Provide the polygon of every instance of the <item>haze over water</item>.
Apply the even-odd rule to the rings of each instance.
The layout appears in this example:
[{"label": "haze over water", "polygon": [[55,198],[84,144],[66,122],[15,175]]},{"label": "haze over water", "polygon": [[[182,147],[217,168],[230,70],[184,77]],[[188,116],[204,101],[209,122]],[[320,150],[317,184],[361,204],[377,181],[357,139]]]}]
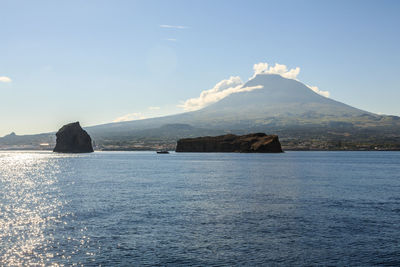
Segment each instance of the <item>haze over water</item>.
[{"label": "haze over water", "polygon": [[65,155],[46,152],[0,152],[0,262],[5,265],[69,265],[74,263],[86,265],[216,265],[220,266],[245,265],[399,265],[400,215],[400,152],[289,152],[281,154],[204,154],[189,153],[158,155],[153,152],[100,152],[82,155]]}]

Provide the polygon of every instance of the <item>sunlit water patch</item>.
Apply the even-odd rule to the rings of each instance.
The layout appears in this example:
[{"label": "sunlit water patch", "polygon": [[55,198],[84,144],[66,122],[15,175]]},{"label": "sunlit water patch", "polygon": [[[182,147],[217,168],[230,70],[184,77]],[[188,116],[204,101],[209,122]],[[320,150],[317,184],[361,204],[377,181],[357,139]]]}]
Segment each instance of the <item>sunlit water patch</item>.
[{"label": "sunlit water patch", "polygon": [[68,201],[64,198],[59,186],[58,176],[60,172],[60,164],[67,156],[59,155],[55,156],[49,153],[27,152],[10,152],[8,153],[0,153],[0,238],[0,260],[2,264],[11,266],[30,265],[45,265],[50,263],[62,262],[71,258],[62,247],[68,242],[70,248],[68,252],[72,252],[71,247],[78,251],[85,242],[84,234],[77,240],[72,240],[66,230],[62,240],[55,236],[55,231],[68,228],[66,218],[73,216],[73,213],[63,211],[63,207]]}]

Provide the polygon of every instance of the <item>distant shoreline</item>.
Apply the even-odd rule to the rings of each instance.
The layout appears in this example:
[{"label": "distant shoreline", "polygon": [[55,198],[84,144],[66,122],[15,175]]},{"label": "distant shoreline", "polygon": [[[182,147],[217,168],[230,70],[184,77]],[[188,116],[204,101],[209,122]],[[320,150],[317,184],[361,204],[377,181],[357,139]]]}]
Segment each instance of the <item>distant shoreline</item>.
[{"label": "distant shoreline", "polygon": [[[356,149],[340,150],[327,150],[305,149],[284,149],[284,152],[365,152],[373,152],[371,151],[378,152],[393,152],[400,151],[400,150],[392,149],[394,150],[386,149],[362,149],[354,150]],[[131,149],[108,149],[96,150],[95,148],[94,152],[155,152],[159,150],[139,149],[135,149],[137,150]],[[15,149],[9,148],[11,149],[0,149],[0,152],[15,151],[25,151],[46,152],[53,152],[53,150],[51,149],[20,149],[22,148]],[[193,153],[200,153],[204,154],[211,153],[222,153],[227,154],[225,153],[233,154],[231,153],[238,154],[270,154],[268,153],[254,153],[232,152],[186,152],[182,153],[180,152],[176,152],[180,154]],[[166,150],[169,151],[175,152],[175,150]]]}]

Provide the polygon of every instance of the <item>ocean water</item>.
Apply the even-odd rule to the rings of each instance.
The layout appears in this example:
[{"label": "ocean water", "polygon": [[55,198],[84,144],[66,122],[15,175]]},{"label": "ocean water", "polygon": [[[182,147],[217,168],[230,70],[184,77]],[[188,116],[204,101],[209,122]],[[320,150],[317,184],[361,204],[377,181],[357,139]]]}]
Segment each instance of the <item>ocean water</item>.
[{"label": "ocean water", "polygon": [[160,155],[153,152],[101,152],[79,155],[66,155],[47,152],[0,152],[0,265],[11,266],[29,265],[140,266],[294,266],[326,265],[355,266],[400,266],[400,152],[289,152],[281,154],[222,154],[175,153]]}]

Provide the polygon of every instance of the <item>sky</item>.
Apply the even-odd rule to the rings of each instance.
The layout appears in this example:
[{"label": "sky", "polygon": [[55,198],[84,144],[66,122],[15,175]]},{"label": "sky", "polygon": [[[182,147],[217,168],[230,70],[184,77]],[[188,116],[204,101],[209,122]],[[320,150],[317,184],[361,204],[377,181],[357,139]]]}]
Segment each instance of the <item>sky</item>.
[{"label": "sky", "polygon": [[85,126],[178,113],[190,110],[190,100],[201,98],[201,94],[231,82],[234,87],[247,81],[260,68],[284,68],[295,73],[295,78],[335,100],[375,113],[400,115],[400,15],[400,1],[335,1],[265,1],[222,1],[122,1],[116,0],[110,1],[40,1],[0,0],[0,136],[13,132],[27,134],[55,131],[64,124],[78,120]]}]

